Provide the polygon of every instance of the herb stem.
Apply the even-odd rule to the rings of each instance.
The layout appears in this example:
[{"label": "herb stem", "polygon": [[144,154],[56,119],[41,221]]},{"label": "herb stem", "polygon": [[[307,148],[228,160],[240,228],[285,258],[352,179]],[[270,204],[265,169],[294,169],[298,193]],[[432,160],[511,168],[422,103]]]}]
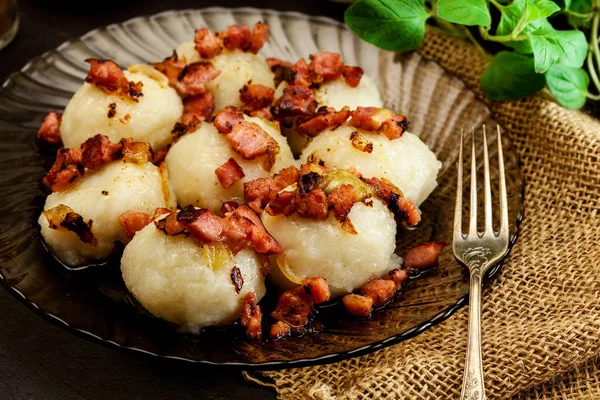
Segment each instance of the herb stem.
[{"label": "herb stem", "polygon": [[590,99],[595,101],[600,100],[600,93],[599,95],[595,95],[588,92],[586,92],[586,97]]},{"label": "herb stem", "polygon": [[[564,11],[565,13],[575,17],[581,18],[586,20],[590,20],[596,13],[594,12],[584,13],[580,13],[573,11],[569,9],[564,9]],[[489,0],[491,1],[493,0]]]},{"label": "herb stem", "polygon": [[[591,36],[590,51],[594,53],[596,61],[596,66],[600,68],[600,50],[598,42],[598,31],[600,19],[600,14],[596,14],[594,18],[593,17]],[[594,71],[595,73],[595,68]],[[599,89],[600,91],[600,86]]]},{"label": "herb stem", "polygon": [[587,60],[588,71],[589,71],[591,79],[595,86],[597,91],[600,92],[600,80],[596,72],[592,55],[592,51],[591,49],[588,53]]},{"label": "herb stem", "polygon": [[479,28],[480,34],[484,40],[493,41],[502,43],[512,41],[522,41],[528,39],[528,35],[513,36],[514,32],[508,35],[499,35],[501,36],[490,35],[488,31],[481,26]]},{"label": "herb stem", "polygon": [[473,35],[470,31],[468,27],[464,26],[461,26],[465,34],[465,35],[469,40],[480,52],[483,55],[488,59],[492,58],[490,55],[482,46]]},{"label": "herb stem", "polygon": [[507,7],[499,3],[495,0],[489,0],[489,2],[495,6],[498,10],[502,12],[502,11]]}]

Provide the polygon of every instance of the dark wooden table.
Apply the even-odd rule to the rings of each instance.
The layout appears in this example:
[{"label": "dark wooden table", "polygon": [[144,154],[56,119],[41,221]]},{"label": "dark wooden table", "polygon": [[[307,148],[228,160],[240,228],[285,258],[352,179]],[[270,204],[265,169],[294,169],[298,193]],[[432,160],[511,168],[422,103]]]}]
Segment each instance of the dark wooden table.
[{"label": "dark wooden table", "polygon": [[[0,288],[0,399],[55,400],[85,399],[267,399],[276,397],[273,392],[246,382],[239,371],[202,367],[180,362],[167,362],[124,352],[85,340],[47,322],[5,291]],[[100,26],[118,22],[140,15],[149,15],[169,9],[201,8],[211,6],[234,7],[247,6],[297,11],[341,19],[346,6],[322,0],[308,0],[297,2],[282,2],[263,0],[244,3],[233,0],[208,1],[148,0],[143,2],[104,0],[98,3],[80,2],[76,7],[69,2],[37,0],[20,0],[21,27],[15,41],[0,52],[0,82],[4,81],[10,73],[18,70],[31,58]]]}]

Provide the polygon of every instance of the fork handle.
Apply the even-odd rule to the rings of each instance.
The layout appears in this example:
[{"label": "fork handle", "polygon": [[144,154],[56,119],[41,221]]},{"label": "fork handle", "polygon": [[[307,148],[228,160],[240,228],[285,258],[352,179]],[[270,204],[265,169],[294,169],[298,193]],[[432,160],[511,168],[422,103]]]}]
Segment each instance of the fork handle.
[{"label": "fork handle", "polygon": [[486,400],[484,385],[481,349],[481,328],[480,324],[481,308],[481,299],[482,279],[481,270],[475,267],[470,273],[469,311],[468,332],[468,342],[467,346],[466,359],[461,396],[461,400]]}]

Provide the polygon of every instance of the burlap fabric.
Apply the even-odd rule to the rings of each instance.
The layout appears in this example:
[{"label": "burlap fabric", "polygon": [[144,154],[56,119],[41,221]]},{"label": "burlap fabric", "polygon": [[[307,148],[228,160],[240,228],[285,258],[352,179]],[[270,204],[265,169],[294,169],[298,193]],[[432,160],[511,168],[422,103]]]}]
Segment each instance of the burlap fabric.
[{"label": "burlap fabric", "polygon": [[[600,363],[594,359],[600,354],[600,189],[600,123],[584,113],[566,110],[537,96],[513,102],[488,102],[496,120],[504,126],[521,159],[526,184],[525,217],[518,242],[502,271],[483,292],[482,330],[486,388],[489,399],[526,398],[600,398]],[[329,365],[251,374],[246,374],[246,378],[274,387],[281,399],[345,399],[366,398],[459,399],[467,337],[467,309],[463,308],[452,317],[413,339],[369,355]],[[470,44],[429,31],[418,52],[460,78],[482,98],[477,81],[488,62]]]}]

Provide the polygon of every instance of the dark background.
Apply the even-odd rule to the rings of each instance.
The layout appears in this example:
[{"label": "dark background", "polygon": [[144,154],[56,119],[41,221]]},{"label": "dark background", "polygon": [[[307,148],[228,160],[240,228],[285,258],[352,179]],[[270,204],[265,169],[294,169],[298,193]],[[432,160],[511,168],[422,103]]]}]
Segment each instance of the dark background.
[{"label": "dark background", "polygon": [[[44,320],[18,300],[0,288],[0,400],[33,399],[54,400],[87,399],[264,399],[276,398],[273,391],[245,382],[240,371],[213,367],[203,367],[181,362],[166,361],[124,352],[85,340]],[[341,20],[346,6],[324,0],[286,1],[267,0],[243,2],[233,0],[222,0],[218,2],[165,0],[129,1],[103,0],[99,2],[69,2],[57,0],[19,0],[21,24],[17,37],[8,47],[0,51],[0,82],[4,82],[9,74],[20,69],[32,58],[58,46],[64,41],[78,37],[95,28],[142,15],[149,15],[170,9],[202,8],[211,6],[232,7],[246,6],[298,11],[314,15],[324,15]]]}]

